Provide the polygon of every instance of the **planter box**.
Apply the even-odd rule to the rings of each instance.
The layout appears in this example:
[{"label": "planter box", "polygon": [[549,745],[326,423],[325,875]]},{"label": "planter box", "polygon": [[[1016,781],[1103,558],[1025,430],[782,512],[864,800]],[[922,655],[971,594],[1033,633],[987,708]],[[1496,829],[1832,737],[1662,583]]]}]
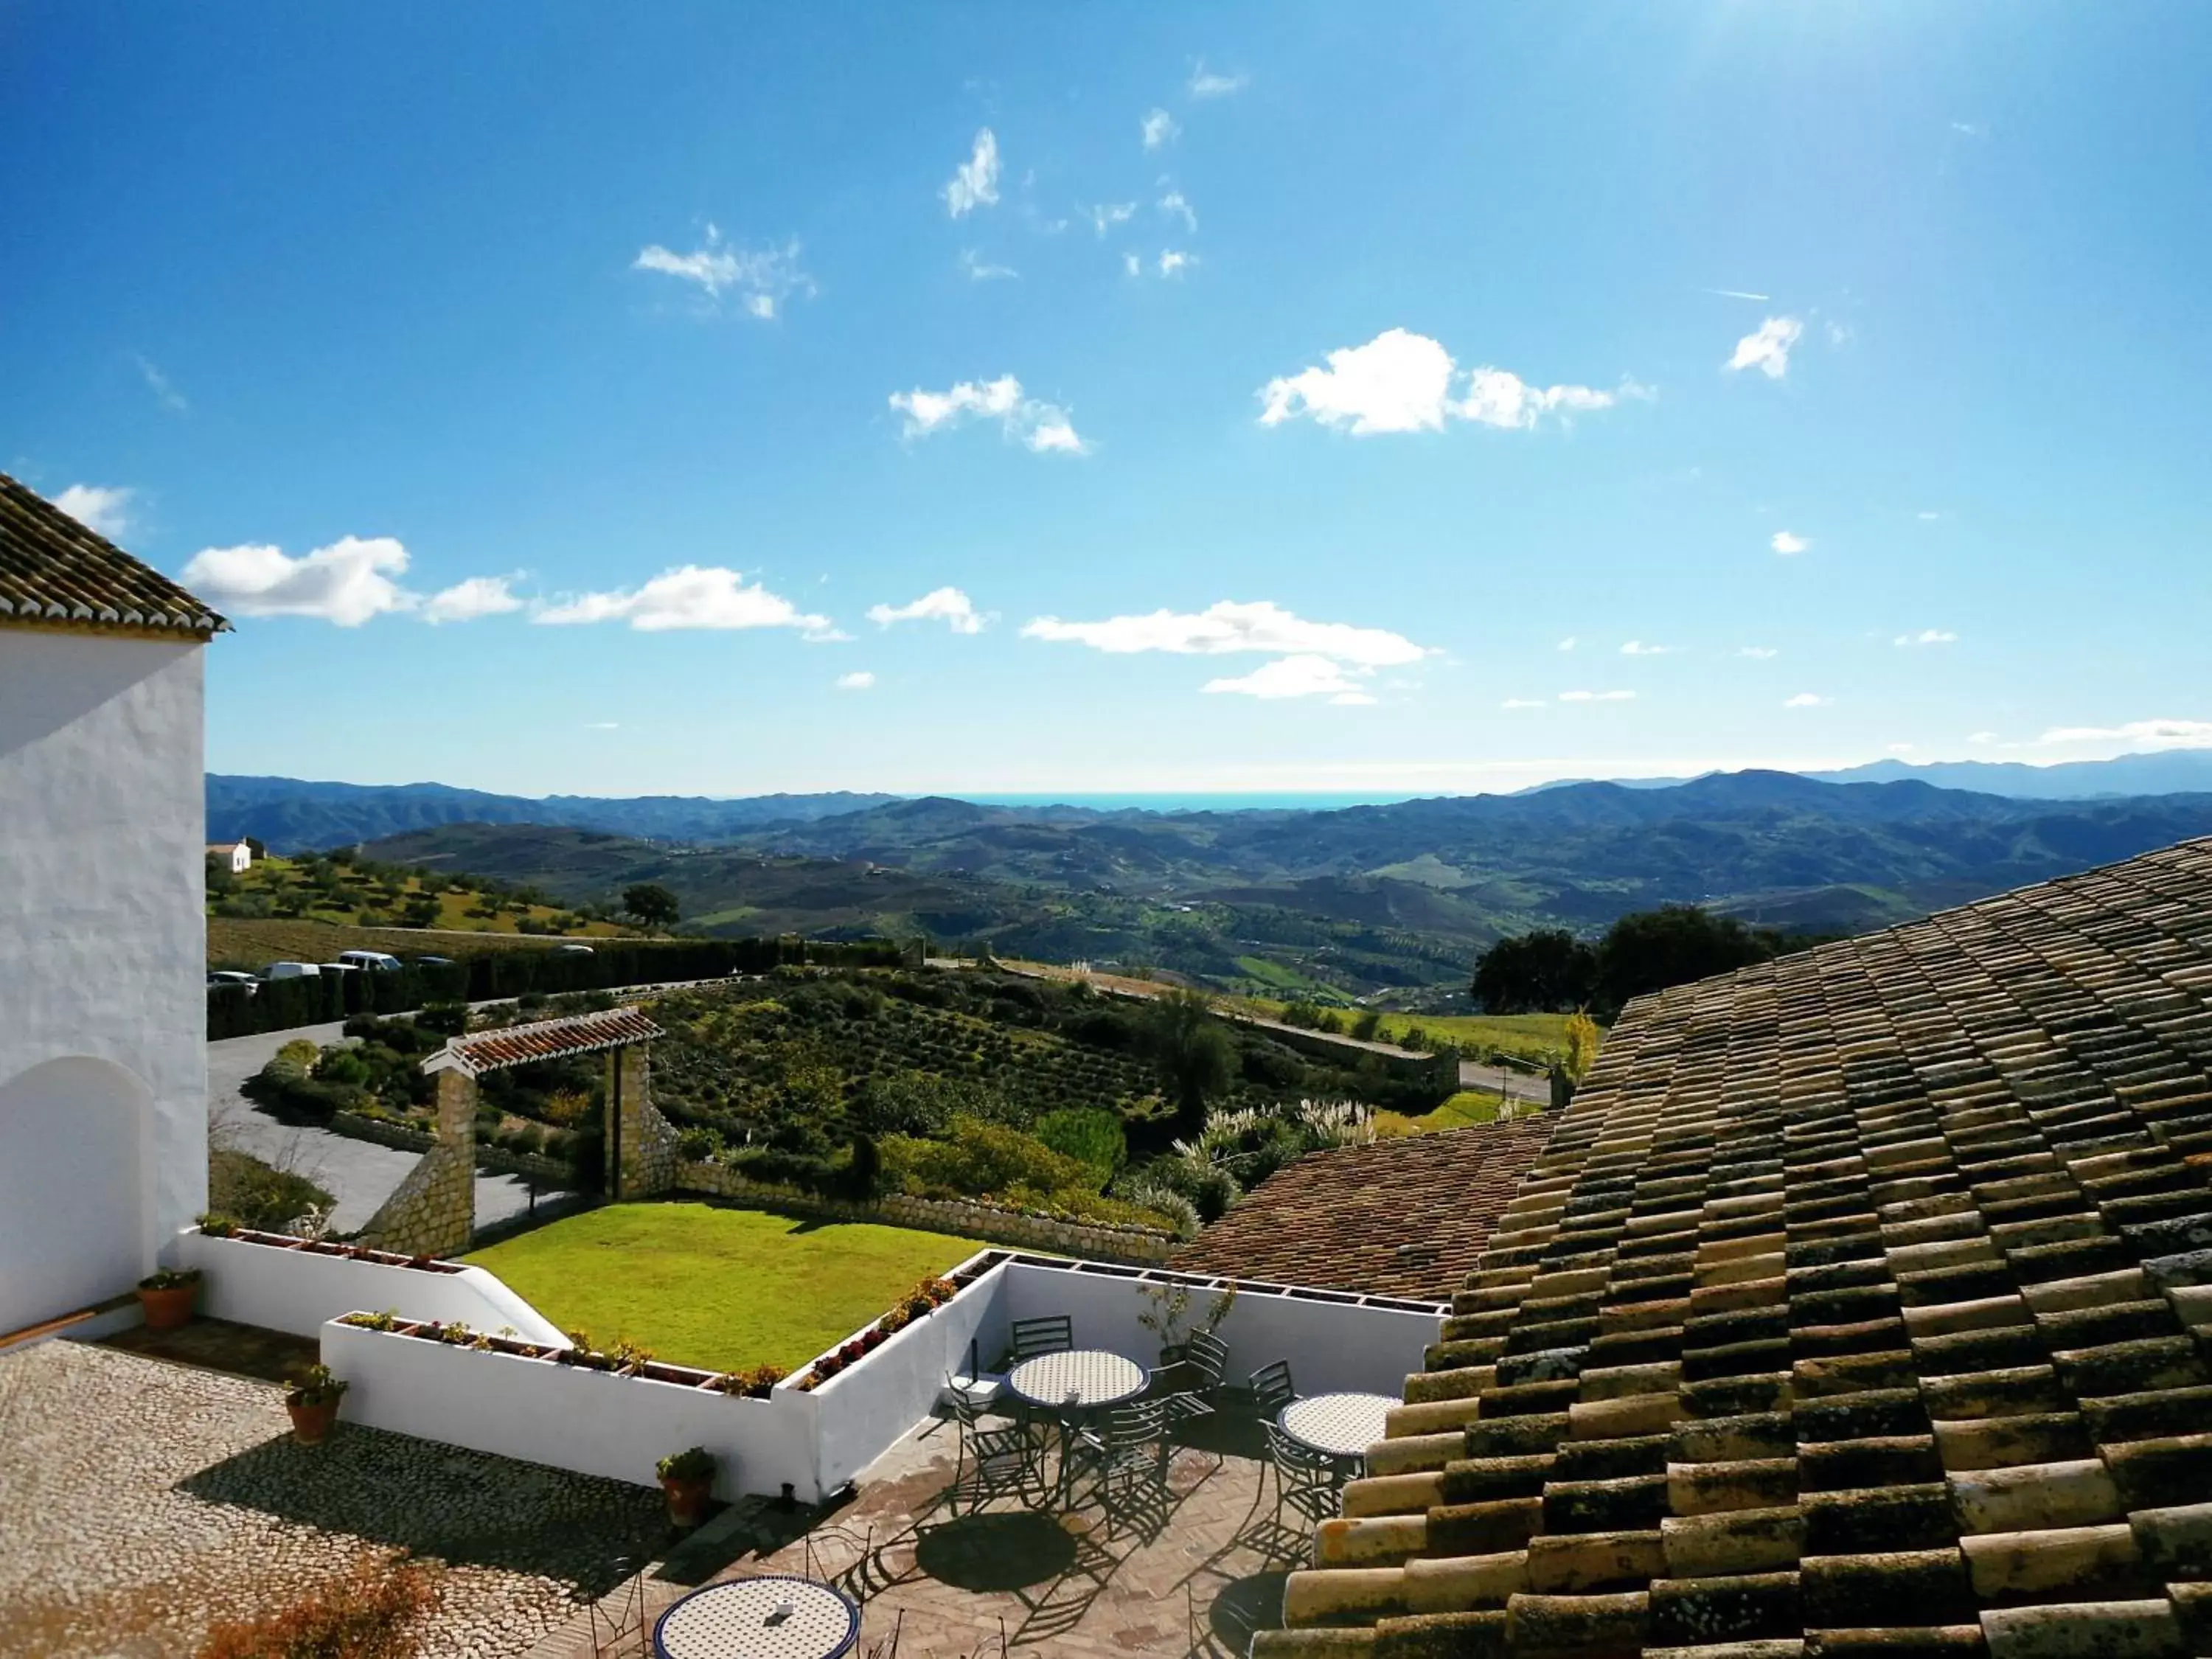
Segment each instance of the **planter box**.
[{"label": "planter box", "polygon": [[213,1237],[193,1230],[179,1237],[177,1263],[202,1269],[204,1278],[199,1311],[209,1316],[313,1337],[326,1322],[350,1310],[391,1310],[418,1321],[460,1322],[492,1333],[510,1327],[529,1341],[567,1346],[566,1334],[494,1275],[479,1267],[435,1260],[418,1267],[403,1257],[377,1252],[358,1260],[343,1247],[310,1244],[280,1235],[245,1232],[228,1237]]}]

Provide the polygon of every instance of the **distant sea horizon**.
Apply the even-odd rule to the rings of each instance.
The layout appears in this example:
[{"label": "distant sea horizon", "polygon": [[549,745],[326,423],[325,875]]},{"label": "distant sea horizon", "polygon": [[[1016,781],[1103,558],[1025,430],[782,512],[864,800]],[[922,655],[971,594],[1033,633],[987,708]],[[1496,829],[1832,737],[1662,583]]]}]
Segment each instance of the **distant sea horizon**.
[{"label": "distant sea horizon", "polygon": [[947,790],[944,795],[978,805],[1030,807],[1060,805],[1103,811],[1139,810],[1160,812],[1227,811],[1260,810],[1325,811],[1361,805],[1389,805],[1423,797],[1417,792],[1268,792],[998,793]]}]

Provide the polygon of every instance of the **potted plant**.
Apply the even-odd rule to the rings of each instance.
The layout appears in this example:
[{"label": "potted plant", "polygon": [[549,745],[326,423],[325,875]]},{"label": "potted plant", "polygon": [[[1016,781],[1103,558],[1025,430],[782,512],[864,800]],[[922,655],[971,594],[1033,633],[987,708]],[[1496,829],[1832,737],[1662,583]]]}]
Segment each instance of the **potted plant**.
[{"label": "potted plant", "polygon": [[696,1527],[704,1517],[718,1464],[714,1456],[700,1446],[659,1459],[657,1467],[658,1478],[665,1495],[670,1519],[673,1526],[686,1529]]},{"label": "potted plant", "polygon": [[179,1328],[191,1320],[202,1280],[202,1272],[197,1268],[179,1269],[163,1267],[138,1282],[137,1291],[147,1328],[161,1332]]},{"label": "potted plant", "polygon": [[326,1365],[318,1364],[305,1370],[288,1387],[284,1401],[292,1422],[295,1442],[309,1446],[319,1444],[326,1438],[337,1419],[341,1398],[350,1386],[348,1381],[335,1376]]}]

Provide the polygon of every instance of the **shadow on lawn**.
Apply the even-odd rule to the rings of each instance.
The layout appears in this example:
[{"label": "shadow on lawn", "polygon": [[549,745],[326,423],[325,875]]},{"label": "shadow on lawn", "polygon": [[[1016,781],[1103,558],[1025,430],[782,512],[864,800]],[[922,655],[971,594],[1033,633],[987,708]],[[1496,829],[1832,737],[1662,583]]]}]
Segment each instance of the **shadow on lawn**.
[{"label": "shadow on lawn", "polygon": [[489,1566],[555,1580],[590,1599],[603,1595],[623,1577],[619,1558],[658,1556],[669,1534],[661,1496],[657,1491],[342,1423],[321,1447],[301,1447],[286,1437],[269,1440],[184,1478],[173,1489],[203,1501],[244,1508],[454,1564]]}]

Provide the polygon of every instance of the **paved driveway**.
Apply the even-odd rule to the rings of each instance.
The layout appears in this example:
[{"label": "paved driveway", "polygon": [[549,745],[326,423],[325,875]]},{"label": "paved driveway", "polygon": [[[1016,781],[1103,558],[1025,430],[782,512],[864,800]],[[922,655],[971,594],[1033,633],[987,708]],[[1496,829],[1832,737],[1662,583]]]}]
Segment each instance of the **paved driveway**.
[{"label": "paved driveway", "polygon": [[[325,1129],[283,1123],[245,1098],[239,1089],[288,1042],[304,1039],[324,1044],[343,1041],[342,1025],[331,1024],[210,1042],[207,1046],[211,1134],[222,1143],[306,1176],[337,1199],[333,1226],[341,1232],[356,1231],[368,1222],[418,1161],[420,1154],[346,1137]],[[530,1204],[528,1183],[514,1176],[479,1174],[476,1184],[476,1221],[479,1228],[523,1212]],[[550,1195],[541,1188],[540,1203]]]}]

